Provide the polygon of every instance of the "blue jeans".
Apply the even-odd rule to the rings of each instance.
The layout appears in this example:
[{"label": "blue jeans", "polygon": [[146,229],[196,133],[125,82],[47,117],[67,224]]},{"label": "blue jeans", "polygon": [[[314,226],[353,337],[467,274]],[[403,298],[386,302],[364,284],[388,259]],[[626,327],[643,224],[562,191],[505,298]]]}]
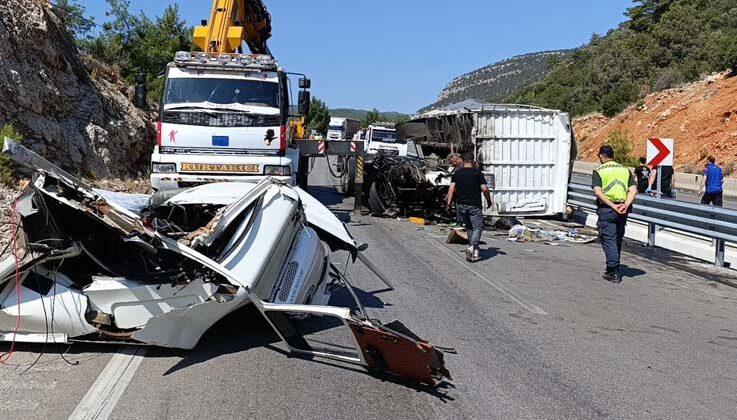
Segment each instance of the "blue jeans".
[{"label": "blue jeans", "polygon": [[620,215],[610,208],[601,208],[597,210],[598,220],[597,225],[602,246],[606,259],[606,269],[610,272],[615,271],[619,269],[622,246],[628,215]]},{"label": "blue jeans", "polygon": [[457,212],[457,219],[458,223],[467,228],[467,231],[472,230],[472,234],[469,237],[470,243],[474,250],[479,249],[479,245],[484,227],[484,219],[483,210],[477,207],[460,204],[457,204],[456,208]]}]

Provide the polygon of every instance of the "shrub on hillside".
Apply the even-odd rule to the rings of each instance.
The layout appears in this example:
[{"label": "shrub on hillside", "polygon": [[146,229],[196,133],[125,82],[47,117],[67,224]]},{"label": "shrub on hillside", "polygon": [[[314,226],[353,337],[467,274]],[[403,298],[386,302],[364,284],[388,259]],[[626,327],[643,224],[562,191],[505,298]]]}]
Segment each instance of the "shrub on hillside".
[{"label": "shrub on hillside", "polygon": [[[9,185],[15,177],[16,165],[9,157],[3,154],[0,154],[0,183]],[[14,129],[11,124],[6,124],[0,132],[0,145],[4,143],[4,139],[8,138],[13,141],[20,142],[22,138]]]},{"label": "shrub on hillside", "polygon": [[632,156],[631,157],[632,149],[632,137],[630,133],[622,128],[620,128],[611,132],[608,137],[606,144],[610,146],[614,149],[615,156],[615,160],[619,163],[626,166],[633,167],[638,165],[638,159]]}]

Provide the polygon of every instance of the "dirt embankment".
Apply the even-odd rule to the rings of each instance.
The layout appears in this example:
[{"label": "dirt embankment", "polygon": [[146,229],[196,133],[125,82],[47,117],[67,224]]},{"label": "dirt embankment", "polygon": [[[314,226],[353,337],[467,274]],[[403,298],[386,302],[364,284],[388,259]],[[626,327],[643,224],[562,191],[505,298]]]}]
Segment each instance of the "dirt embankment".
[{"label": "dirt embankment", "polygon": [[674,138],[676,150],[675,159],[676,170],[687,172],[701,172],[707,156],[713,155],[726,172],[737,175],[737,105],[737,77],[729,77],[727,73],[711,76],[699,82],[649,95],[644,100],[611,119],[601,115],[591,115],[575,119],[574,128],[579,144],[579,160],[595,161],[598,148],[607,141],[608,136],[615,130],[624,130],[632,139],[632,157],[646,156],[646,139],[650,137]]}]

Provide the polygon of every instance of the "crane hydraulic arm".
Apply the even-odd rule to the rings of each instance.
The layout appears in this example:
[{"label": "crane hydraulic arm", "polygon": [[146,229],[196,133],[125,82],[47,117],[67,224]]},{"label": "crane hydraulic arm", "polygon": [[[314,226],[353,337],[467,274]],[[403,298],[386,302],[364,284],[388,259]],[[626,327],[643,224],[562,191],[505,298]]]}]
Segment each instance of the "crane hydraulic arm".
[{"label": "crane hydraulic arm", "polygon": [[271,56],[267,43],[271,36],[271,17],[262,0],[214,0],[210,20],[202,22],[202,26],[197,26],[194,31],[194,44],[204,52],[229,53],[242,53],[242,44],[245,40],[252,54],[267,54]]}]

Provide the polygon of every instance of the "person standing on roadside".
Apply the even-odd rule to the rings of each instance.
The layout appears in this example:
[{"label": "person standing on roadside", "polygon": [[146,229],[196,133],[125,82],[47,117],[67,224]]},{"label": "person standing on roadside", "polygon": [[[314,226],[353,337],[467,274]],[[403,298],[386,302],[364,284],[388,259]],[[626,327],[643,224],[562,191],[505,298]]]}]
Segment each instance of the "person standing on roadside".
[{"label": "person standing on roadside", "polygon": [[722,169],[716,165],[716,159],[712,156],[708,156],[705,170],[703,174],[704,178],[701,183],[699,194],[703,196],[700,204],[711,205],[718,207],[722,207],[723,203],[723,180],[724,178]]},{"label": "person standing on roadside", "polygon": [[[660,182],[661,194],[659,195],[663,198],[673,199],[674,197],[673,191],[674,185],[674,168],[671,166],[661,166],[652,169],[650,176],[649,184],[646,192],[653,195],[657,192],[658,186],[658,182]],[[660,176],[662,180],[658,181],[658,176]]]},{"label": "person standing on roadside", "polygon": [[639,160],[639,164],[635,170],[635,175],[638,193],[643,194],[647,192],[649,185],[649,180],[651,171],[650,167],[646,165],[646,158],[641,156]]},{"label": "person standing on roadside", "polygon": [[629,212],[636,198],[637,190],[633,176],[628,168],[614,161],[614,149],[609,146],[602,146],[599,151],[600,167],[594,171],[592,179],[592,187],[597,199],[597,209],[598,221],[597,225],[602,246],[606,259],[606,267],[603,279],[615,283],[621,283],[620,262],[622,245]]},{"label": "person standing on roadside", "polygon": [[476,262],[480,260],[480,250],[479,246],[484,226],[484,219],[482,203],[482,192],[486,199],[487,208],[491,208],[491,195],[485,178],[482,172],[475,166],[473,153],[466,153],[460,158],[462,162],[462,167],[454,172],[451,179],[451,183],[447,198],[447,205],[449,209],[455,200],[456,205],[457,217],[459,223],[466,226],[468,232],[469,227],[472,232],[469,236],[470,246],[466,251],[466,259],[470,262]]}]

